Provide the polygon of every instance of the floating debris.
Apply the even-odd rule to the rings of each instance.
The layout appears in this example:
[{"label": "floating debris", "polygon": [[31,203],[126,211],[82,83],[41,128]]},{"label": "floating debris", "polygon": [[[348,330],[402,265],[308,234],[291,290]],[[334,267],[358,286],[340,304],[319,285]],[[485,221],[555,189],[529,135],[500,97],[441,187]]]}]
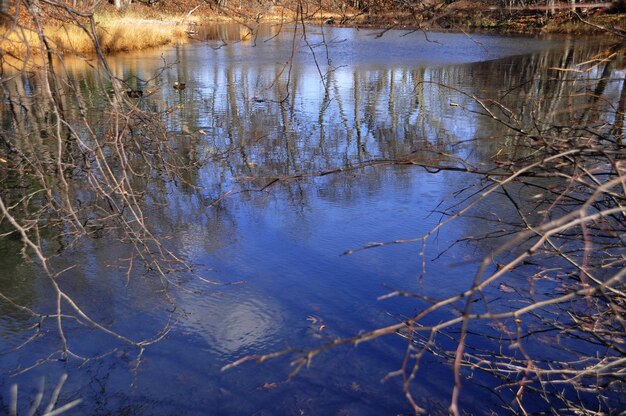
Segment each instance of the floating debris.
[{"label": "floating debris", "polygon": [[127,89],[125,92],[126,95],[130,98],[139,98],[143,97],[143,91],[139,89]]}]

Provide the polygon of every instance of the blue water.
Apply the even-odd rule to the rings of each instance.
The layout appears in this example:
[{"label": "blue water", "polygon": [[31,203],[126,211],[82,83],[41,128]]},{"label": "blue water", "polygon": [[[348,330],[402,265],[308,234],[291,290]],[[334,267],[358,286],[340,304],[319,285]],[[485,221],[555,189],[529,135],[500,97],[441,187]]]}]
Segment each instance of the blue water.
[{"label": "blue water", "polygon": [[[457,190],[478,183],[477,178],[454,172],[430,173],[419,167],[384,165],[354,168],[360,165],[415,157],[432,165],[448,163],[443,153],[486,167],[508,142],[501,125],[483,116],[470,95],[497,95],[528,80],[521,67],[540,73],[571,49],[584,56],[585,45],[556,40],[449,34],[409,34],[391,31],[379,39],[374,31],[335,29],[325,33],[329,54],[316,46],[324,82],[302,38],[292,66],[289,62],[292,32],[271,40],[266,33],[255,44],[238,42],[219,48],[218,40],[109,58],[114,72],[147,92],[138,104],[141,108],[167,112],[166,124],[182,156],[203,165],[188,178],[149,202],[145,210],[152,231],[203,277],[221,283],[214,286],[184,272],[166,286],[176,308],[164,297],[162,283],[155,274],[137,267],[127,274],[130,246],[111,239],[85,240],[53,260],[55,266],[80,265],[63,275],[63,284],[85,310],[110,327],[135,339],[152,338],[172,317],[172,328],[162,340],[147,347],[138,364],[136,351],[99,332],[68,321],[66,331],[73,349],[95,360],[57,361],[58,340],[52,320],[45,321],[41,336],[17,351],[12,350],[30,337],[32,320],[7,306],[0,320],[0,406],[7,406],[9,385],[18,383],[22,410],[37,392],[39,378],[45,376],[47,395],[62,373],[70,375],[61,395],[62,404],[81,397],[84,403],[67,414],[192,415],[352,415],[411,414],[398,376],[381,383],[387,373],[399,369],[408,343],[395,333],[359,346],[342,346],[321,354],[292,379],[289,355],[260,364],[248,363],[222,373],[222,367],[249,354],[265,354],[289,348],[314,348],[338,337],[348,337],[407,318],[426,304],[411,298],[376,299],[397,288],[440,299],[469,288],[480,260],[499,242],[455,245],[441,258],[435,257],[458,239],[489,230],[489,225],[473,216],[463,217],[429,238],[425,254],[426,274],[422,277],[421,241],[391,242],[416,239],[430,231],[442,219],[441,210],[454,204]],[[3,292],[37,310],[53,310],[48,287],[36,266],[21,262],[18,242],[5,240],[2,279]],[[430,356],[425,358],[411,392],[429,414],[446,414],[453,383],[452,371],[448,365]],[[468,372],[461,399],[462,407],[473,414],[501,413],[501,402],[487,392],[497,381]],[[512,211],[496,198],[479,214],[508,216]],[[448,309],[430,315],[423,324],[433,324],[452,317]],[[518,104],[536,92],[525,90],[506,99]],[[306,38],[312,45],[322,40],[314,27]],[[185,91],[174,91],[170,85],[177,80],[188,83]],[[22,374],[21,370],[52,354],[51,359]],[[374,242],[392,244],[360,250]],[[78,69],[75,76],[86,78],[87,69]],[[444,338],[439,341],[448,349],[455,344]],[[341,167],[346,171],[315,176]],[[165,61],[172,68],[157,72]]]}]

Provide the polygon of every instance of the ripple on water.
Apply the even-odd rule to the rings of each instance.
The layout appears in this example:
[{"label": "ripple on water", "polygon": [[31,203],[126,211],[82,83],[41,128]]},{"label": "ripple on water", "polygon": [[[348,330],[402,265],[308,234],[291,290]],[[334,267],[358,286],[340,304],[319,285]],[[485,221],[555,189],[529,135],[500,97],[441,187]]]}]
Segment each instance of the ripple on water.
[{"label": "ripple on water", "polygon": [[283,314],[278,306],[266,296],[246,290],[241,290],[233,294],[221,292],[217,295],[213,294],[207,295],[193,302],[185,301],[185,310],[189,313],[189,317],[181,324],[188,330],[204,339],[209,345],[210,349],[222,355],[235,356],[266,351],[276,342],[284,322]]}]

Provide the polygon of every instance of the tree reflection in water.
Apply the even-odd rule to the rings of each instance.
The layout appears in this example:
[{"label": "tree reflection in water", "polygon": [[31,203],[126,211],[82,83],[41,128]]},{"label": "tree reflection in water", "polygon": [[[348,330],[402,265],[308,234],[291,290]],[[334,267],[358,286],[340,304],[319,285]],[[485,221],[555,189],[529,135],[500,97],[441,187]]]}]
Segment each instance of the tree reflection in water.
[{"label": "tree reflection in water", "polygon": [[[77,375],[67,394],[111,399],[82,404],[84,412],[117,412],[130,407],[137,413],[201,413],[209,407],[221,414],[252,414],[257,411],[374,414],[410,411],[396,393],[403,388],[417,409],[442,410],[453,393],[452,410],[545,411],[553,402],[572,409],[599,400],[601,409],[618,408],[622,375],[609,369],[624,356],[618,320],[622,306],[623,188],[614,180],[622,174],[624,89],[620,50],[599,42],[545,41],[479,37],[482,47],[459,35],[438,35],[443,45],[386,36],[380,40],[393,49],[368,54],[372,33],[334,29],[325,35],[332,65],[321,80],[306,43],[291,58],[292,31],[265,43],[221,45],[222,40],[172,49],[106,58],[110,74],[66,58],[51,95],[47,77],[18,74],[3,83],[2,146],[3,260],[1,332],[8,341],[2,371],[22,373],[17,379],[27,382],[41,371],[58,371],[66,366]],[[288,346],[298,368],[315,355],[315,370],[282,383],[292,369],[284,361],[217,372],[248,353],[254,360]],[[384,334],[398,334],[352,351],[317,355],[317,348],[372,339]],[[572,212],[585,218],[583,228],[570,227],[528,252],[542,235],[551,235]],[[20,259],[20,239],[33,242],[26,257],[41,255],[43,268]],[[426,271],[419,286],[421,237],[436,228],[424,251]],[[607,370],[600,386],[570,372]],[[383,283],[392,287],[388,301],[375,304]],[[400,365],[402,370],[381,387],[378,381]],[[482,386],[495,389],[493,401],[482,400]],[[123,95],[126,87],[144,91],[142,98]],[[590,256],[590,244],[603,248],[603,257]],[[185,79],[186,90],[174,90],[170,85]],[[603,387],[606,400],[586,389]],[[307,40],[313,46],[320,37],[310,30]],[[595,333],[588,319],[604,323]],[[248,404],[237,400],[242,393],[251,396]],[[523,316],[515,312],[539,303]],[[91,380],[90,389],[81,388],[81,380]],[[427,353],[436,363],[418,360]],[[440,228],[450,218],[456,225]]]}]

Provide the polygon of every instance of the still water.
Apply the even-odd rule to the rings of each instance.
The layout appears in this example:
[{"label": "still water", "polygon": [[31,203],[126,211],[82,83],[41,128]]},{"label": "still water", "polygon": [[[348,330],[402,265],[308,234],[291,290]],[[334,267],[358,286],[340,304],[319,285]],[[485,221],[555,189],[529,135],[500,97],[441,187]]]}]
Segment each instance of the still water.
[{"label": "still water", "polygon": [[[79,265],[63,275],[62,284],[88,312],[114,330],[140,340],[156,336],[170,317],[175,320],[167,336],[145,350],[137,366],[137,355],[101,333],[68,323],[66,330],[73,348],[82,355],[96,358],[86,362],[57,360],[58,339],[52,323],[46,325],[38,338],[17,350],[32,334],[33,320],[0,301],[0,409],[8,405],[9,385],[19,384],[20,409],[25,413],[44,376],[48,393],[63,372],[70,375],[61,394],[61,404],[81,397],[84,403],[67,414],[172,415],[410,415],[399,378],[382,379],[401,365],[407,342],[393,335],[354,347],[341,347],[322,354],[292,380],[289,356],[220,372],[222,367],[246,355],[317,346],[336,337],[348,337],[409,316],[421,305],[410,299],[376,300],[393,288],[417,292],[440,299],[468,288],[480,260],[493,246],[455,245],[441,259],[435,256],[457,239],[486,230],[487,225],[468,216],[441,230],[426,251],[427,273],[421,281],[421,246],[414,243],[395,244],[341,255],[369,244],[416,238],[431,230],[442,217],[436,211],[453,203],[456,192],[477,180],[453,171],[428,172],[418,167],[383,165],[387,161],[417,158],[437,167],[446,153],[478,166],[492,166],[498,154],[521,152],[514,144],[515,136],[484,114],[472,96],[498,99],[518,114],[519,122],[552,123],[566,116],[558,110],[589,98],[566,94],[558,80],[568,75],[553,69],[588,60],[604,48],[598,39],[549,39],[390,31],[381,36],[368,30],[307,28],[305,37],[289,28],[263,28],[253,40],[239,41],[239,28],[222,26],[201,31],[196,41],[184,46],[109,57],[110,68],[130,88],[144,91],[137,104],[142,109],[164,114],[169,134],[177,139],[180,155],[200,167],[145,207],[152,231],[205,278],[222,284],[208,284],[188,275],[170,293],[177,311],[164,298],[161,284],[138,272],[128,274],[129,247],[106,238],[87,240],[66,249],[52,261],[58,268]],[[0,286],[3,294],[34,310],[53,310],[48,287],[36,265],[22,260],[18,241],[4,239],[0,241]],[[445,414],[454,381],[450,367],[434,359],[426,359],[414,384],[413,397],[432,414]],[[477,383],[467,382],[462,391],[461,407],[474,414],[501,413],[501,403],[486,391],[496,382],[476,375]],[[75,81],[85,93],[95,121],[98,117],[97,74],[81,61],[65,61]],[[8,86],[26,98],[38,88],[36,79],[24,79]],[[617,99],[620,84],[612,81],[600,91],[609,101]],[[175,81],[187,83],[184,91],[171,88]],[[617,67],[610,77],[624,78]],[[536,118],[538,105],[546,118]],[[496,199],[487,210],[500,208]]]}]

